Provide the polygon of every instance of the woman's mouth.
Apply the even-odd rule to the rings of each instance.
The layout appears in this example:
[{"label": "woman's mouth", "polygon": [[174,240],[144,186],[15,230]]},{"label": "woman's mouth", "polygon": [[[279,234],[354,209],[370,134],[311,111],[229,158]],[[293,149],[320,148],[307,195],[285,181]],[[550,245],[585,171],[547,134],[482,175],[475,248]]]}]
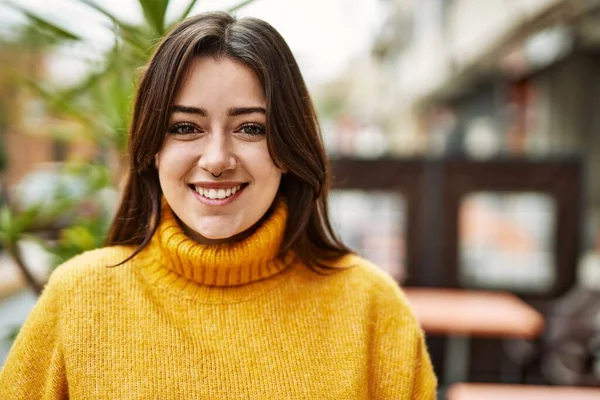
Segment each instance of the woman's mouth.
[{"label": "woman's mouth", "polygon": [[248,183],[242,183],[244,184],[239,184],[228,187],[222,187],[218,188],[212,187],[204,187],[200,185],[190,185],[190,188],[195,191],[200,198],[208,201],[220,203],[226,200],[230,200],[236,197],[244,190]]},{"label": "woman's mouth", "polygon": [[243,185],[238,185],[233,187],[227,188],[216,189],[210,188],[206,188],[195,186],[194,189],[202,196],[212,200],[219,199],[224,199],[229,197],[233,195],[241,189]]}]

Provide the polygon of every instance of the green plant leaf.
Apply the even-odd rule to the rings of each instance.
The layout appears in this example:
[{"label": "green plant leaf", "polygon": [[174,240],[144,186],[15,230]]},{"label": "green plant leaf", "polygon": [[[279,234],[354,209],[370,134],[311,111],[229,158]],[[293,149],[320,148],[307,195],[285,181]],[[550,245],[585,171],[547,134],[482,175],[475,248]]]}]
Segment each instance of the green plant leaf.
[{"label": "green plant leaf", "polygon": [[147,53],[149,49],[149,36],[143,32],[140,28],[126,22],[117,17],[116,15],[110,12],[92,0],[77,0],[80,2],[92,8],[109,18],[117,28],[117,35],[129,43],[143,53]]},{"label": "green plant leaf", "polygon": [[3,339],[7,344],[11,344],[16,338],[21,328],[21,326],[13,326],[11,327],[10,327],[6,335]]},{"label": "green plant leaf", "polygon": [[47,32],[60,39],[67,40],[78,41],[82,41],[81,37],[53,23],[46,19],[35,14],[23,7],[19,5],[12,2],[7,2],[6,4],[22,13],[24,15],[33,23],[33,27],[40,29]]},{"label": "green plant leaf", "polygon": [[232,13],[239,10],[240,9],[247,6],[255,1],[256,0],[244,0],[237,4],[228,8],[227,11],[231,13]]},{"label": "green plant leaf", "polygon": [[191,12],[194,6],[196,5],[197,1],[198,0],[191,0],[184,10],[180,15],[174,22],[175,23],[179,22],[187,18]]},{"label": "green plant leaf", "polygon": [[158,36],[162,36],[165,32],[164,33],[165,21],[165,17],[167,9],[169,4],[169,0],[138,0],[144,14],[144,16],[149,26],[151,26],[154,31]]},{"label": "green plant leaf", "polygon": [[133,26],[121,20],[114,14],[110,12],[92,0],[78,0],[82,3],[94,9],[107,17],[116,24],[120,27],[133,28]]},{"label": "green plant leaf", "polygon": [[10,246],[16,244],[27,230],[29,230],[35,223],[40,213],[40,209],[39,205],[32,205],[22,211],[17,211],[13,209],[8,205],[4,205],[0,210],[0,241],[2,241],[5,246]]},{"label": "green plant leaf", "polygon": [[90,196],[94,196],[96,192],[105,188],[110,187],[111,183],[109,170],[106,165],[87,163],[71,162],[65,165],[65,172],[85,177],[87,185],[89,185],[89,191],[87,194]]},{"label": "green plant leaf", "polygon": [[93,86],[98,84],[98,83],[103,77],[106,72],[106,68],[99,71],[90,73],[83,81],[69,88],[65,89],[63,96],[68,99],[72,99],[77,96],[84,95]]},{"label": "green plant leaf", "polygon": [[14,242],[13,227],[13,215],[11,210],[8,205],[3,205],[0,209],[0,239],[5,246]]},{"label": "green plant leaf", "polygon": [[16,214],[14,220],[14,231],[19,235],[31,228],[40,214],[41,209],[40,205],[35,204]]},{"label": "green plant leaf", "polygon": [[[86,106],[77,98],[79,90],[72,91],[71,89],[63,90],[51,90],[35,79],[25,76],[17,75],[22,82],[37,95],[38,99],[43,100],[48,108],[48,112],[55,117],[66,119],[70,119],[81,122],[89,128],[87,132],[89,136],[94,142],[99,143],[112,136],[110,128],[102,119],[102,112],[98,113],[99,109],[93,105]],[[92,92],[94,87],[103,83],[98,81],[96,84],[90,84],[87,88],[87,93],[79,92],[87,96]],[[102,80],[106,78],[102,75]]]}]

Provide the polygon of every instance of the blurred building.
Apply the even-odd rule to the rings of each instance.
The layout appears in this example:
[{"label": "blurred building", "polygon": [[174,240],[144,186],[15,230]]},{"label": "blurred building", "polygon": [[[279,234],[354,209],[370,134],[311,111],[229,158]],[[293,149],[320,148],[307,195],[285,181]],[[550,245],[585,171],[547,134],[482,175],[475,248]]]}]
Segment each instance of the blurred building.
[{"label": "blurred building", "polygon": [[[600,158],[600,74],[600,0],[380,0],[387,9],[386,20],[372,48],[371,73],[378,73],[379,119],[389,146],[385,153],[397,155],[406,162],[395,171],[397,188],[406,204],[401,222],[417,221],[406,226],[406,238],[416,236],[415,242],[407,241],[406,284],[499,290],[517,293],[551,320],[572,328],[573,334],[581,334],[581,323],[566,323],[563,315],[557,315],[552,302],[564,302],[584,290],[600,294]],[[495,381],[501,374],[500,340],[473,340],[471,378],[475,381]],[[438,371],[443,370],[441,343],[435,337],[429,345]],[[382,168],[370,171],[372,178],[361,183],[365,189],[387,171]],[[539,380],[564,383],[545,371]],[[420,166],[411,177],[407,160]],[[571,302],[568,312],[576,312]],[[549,334],[557,330],[550,326]]]},{"label": "blurred building", "polygon": [[[588,228],[590,246],[600,224],[600,123],[597,110],[600,105],[600,77],[596,72],[600,64],[600,2],[595,0],[488,0],[385,0],[390,10],[387,22],[375,46],[388,66],[388,77],[395,89],[396,119],[397,129],[403,135],[413,135],[413,143],[423,143],[422,153],[458,156],[479,159],[522,157],[540,159],[578,155],[585,161],[588,220],[595,226]],[[391,40],[394,36],[404,35],[398,39]]]},{"label": "blurred building", "polygon": [[[36,182],[33,188],[29,185],[30,193],[36,190],[38,195],[48,197],[48,185],[55,183],[56,179],[51,173],[64,161],[72,159],[92,160],[97,152],[97,147],[85,141],[72,141],[68,136],[76,129],[71,122],[56,118],[37,94],[28,87],[28,80],[43,81],[48,53],[39,48],[18,42],[0,41],[0,192],[3,196],[0,202],[13,195],[16,184],[23,181],[24,177],[29,176],[31,182]],[[11,257],[4,252],[0,253],[0,301],[26,287],[26,281],[14,264]],[[33,273],[40,281],[44,281],[48,273],[49,259],[38,247],[26,245],[23,250],[24,256]],[[0,320],[3,313],[0,309]],[[77,138],[82,135],[72,135]]]},{"label": "blurred building", "polygon": [[16,127],[16,122],[20,120],[22,115],[28,112],[32,112],[36,110],[24,110],[29,102],[24,97],[22,86],[16,71],[32,77],[39,76],[43,64],[39,53],[32,51],[23,51],[23,48],[11,43],[1,43],[0,48],[0,112],[2,116],[2,124],[0,124],[0,133],[2,152],[5,156],[2,184],[5,188],[15,183],[17,178],[30,169],[32,164],[36,162],[48,161],[52,160],[52,142],[46,139],[24,134],[23,130]]},{"label": "blurred building", "polygon": [[76,158],[87,160],[93,159],[97,149],[84,140],[73,141],[74,137],[83,136],[72,133],[79,128],[71,122],[57,119],[40,98],[38,94],[27,88],[27,80],[42,82],[46,70],[46,63],[49,53],[41,49],[29,46],[23,43],[2,41],[0,45],[0,144],[3,157],[2,184],[4,189],[10,188],[19,181],[39,163],[61,161]]}]

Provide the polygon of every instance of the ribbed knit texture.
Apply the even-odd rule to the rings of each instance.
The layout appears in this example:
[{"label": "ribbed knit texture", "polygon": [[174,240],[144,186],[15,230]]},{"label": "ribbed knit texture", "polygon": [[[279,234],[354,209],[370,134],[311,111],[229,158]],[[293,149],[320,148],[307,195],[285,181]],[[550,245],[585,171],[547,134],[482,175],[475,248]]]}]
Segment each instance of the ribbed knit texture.
[{"label": "ribbed knit texture", "polygon": [[357,256],[349,256],[339,261],[340,270],[328,275],[317,274],[288,256],[284,262],[276,258],[285,226],[287,212],[285,202],[281,203],[252,235],[238,243],[213,246],[201,245],[186,237],[168,206],[163,212],[159,229],[146,249],[132,260],[116,268],[106,268],[125,259],[134,247],[114,246],[84,253],[56,269],[15,342],[0,375],[0,399],[191,399],[435,399],[436,382],[421,331],[398,285],[376,266]]}]

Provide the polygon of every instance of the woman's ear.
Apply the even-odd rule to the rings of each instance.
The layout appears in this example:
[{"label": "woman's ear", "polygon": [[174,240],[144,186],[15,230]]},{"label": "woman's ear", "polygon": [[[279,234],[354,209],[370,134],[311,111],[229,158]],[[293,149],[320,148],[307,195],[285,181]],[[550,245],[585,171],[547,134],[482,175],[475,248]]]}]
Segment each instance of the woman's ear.
[{"label": "woman's ear", "polygon": [[154,156],[154,161],[155,167],[158,171],[159,164],[158,157],[158,153]]},{"label": "woman's ear", "polygon": [[276,165],[278,169],[283,173],[281,174],[287,174],[289,172],[287,168],[281,162],[277,162]]}]

